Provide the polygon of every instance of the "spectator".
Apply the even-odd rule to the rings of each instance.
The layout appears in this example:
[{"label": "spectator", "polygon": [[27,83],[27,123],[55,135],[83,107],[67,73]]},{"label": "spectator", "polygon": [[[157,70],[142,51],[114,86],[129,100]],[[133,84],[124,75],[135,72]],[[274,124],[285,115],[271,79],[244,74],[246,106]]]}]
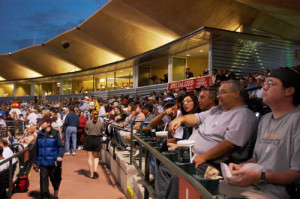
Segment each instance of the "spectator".
[{"label": "spectator", "polygon": [[[9,158],[14,155],[12,150],[8,147],[8,142],[6,138],[2,137],[1,139],[0,137],[0,147],[4,148],[3,149],[3,153],[2,154],[4,159]],[[12,164],[16,163],[16,159],[14,157],[12,160]]]},{"label": "spectator", "polygon": [[42,130],[38,133],[37,142],[34,149],[33,164],[33,168],[37,169],[37,161],[40,169],[40,186],[41,198],[50,198],[49,187],[49,182],[48,177],[50,180],[54,189],[54,198],[58,198],[61,179],[62,162],[64,153],[64,148],[59,135],[59,132],[51,128],[51,124],[52,120],[49,116],[44,116],[41,121],[41,128]]},{"label": "spectator", "polygon": [[[177,106],[175,100],[172,95],[168,95],[163,98],[163,102],[164,112],[163,112],[151,120],[150,125],[153,128],[162,128],[166,125],[167,125],[174,119],[182,115],[181,111],[177,109]],[[168,142],[171,143],[176,143],[178,139],[182,139],[183,134],[183,130],[181,126],[177,131],[176,129],[175,135],[168,139]]]},{"label": "spectator", "polygon": [[83,149],[83,145],[85,143],[80,141],[82,140],[81,138],[85,136],[85,128],[87,120],[88,119],[84,116],[84,112],[82,110],[79,115],[79,124],[77,132],[77,142],[78,150],[79,150]]},{"label": "spectator", "polygon": [[36,114],[34,109],[30,109],[30,113],[27,118],[27,120],[29,124],[32,123],[37,124],[38,115]]},{"label": "spectator", "polygon": [[194,77],[193,73],[191,72],[189,67],[186,67],[186,79],[188,79]]},{"label": "spectator", "polygon": [[8,136],[7,137],[8,144],[13,144],[17,143],[17,139],[15,137],[15,132],[12,130],[8,130],[7,133]]},{"label": "spectator", "polygon": [[216,76],[215,84],[218,88],[220,86],[221,82],[228,80],[227,79],[224,73],[223,69],[219,69],[218,72],[218,74]]},{"label": "spectator", "polygon": [[[195,133],[192,139],[196,141],[195,150],[195,155],[194,160],[196,164],[196,173],[203,175],[208,165],[210,165],[218,169],[220,168],[219,162],[224,162],[229,160],[232,153],[237,150],[243,150],[246,145],[250,140],[251,136],[255,132],[256,120],[254,113],[250,110],[247,107],[244,103],[243,89],[238,80],[230,80],[223,83],[219,89],[218,98],[220,106],[212,108],[208,111],[193,115],[191,114],[176,118],[170,125],[170,128],[173,132],[180,127],[181,123],[183,123],[188,127],[198,126],[197,134]],[[237,161],[247,158],[248,153],[244,153],[244,157],[238,157]]]},{"label": "spectator", "polygon": [[199,107],[201,111],[205,111],[210,110],[210,109],[218,104],[217,97],[217,92],[216,88],[212,87],[204,88],[206,87],[202,88],[200,94],[198,102],[199,102]]},{"label": "spectator", "polygon": [[258,88],[252,92],[251,93],[249,97],[251,99],[257,98],[262,99],[263,95],[263,89],[262,87],[265,79],[263,75],[260,75],[256,77],[257,83],[256,87]]},{"label": "spectator", "polygon": [[92,113],[92,120],[87,121],[85,128],[85,129],[87,136],[85,140],[84,146],[83,149],[87,151],[88,157],[88,162],[90,173],[90,178],[95,179],[99,178],[99,173],[98,175],[97,171],[99,160],[99,153],[101,149],[101,136],[103,135],[104,127],[103,122],[99,121],[98,118],[98,111],[94,110]]},{"label": "spectator", "polygon": [[215,85],[216,84],[217,70],[216,69],[212,69],[212,73],[211,80],[212,85]]},{"label": "spectator", "polygon": [[[9,168],[9,161],[7,161],[7,162],[1,165],[0,166],[0,172]],[[4,160],[3,153],[3,149],[4,148],[0,147],[0,163]],[[3,195],[1,194],[0,194],[1,197]]]},{"label": "spectator", "polygon": [[[263,87],[264,90],[263,101],[271,108],[272,112],[264,116],[261,120],[258,129],[258,134],[252,159],[240,164],[230,164],[229,166],[233,176],[236,177],[230,180],[231,183],[240,186],[234,186],[220,183],[220,192],[230,196],[237,195],[245,197],[274,198],[289,198],[285,185],[291,184],[295,179],[300,178],[300,130],[300,112],[299,108],[300,98],[300,76],[291,69],[283,68],[279,68],[271,71]],[[262,171],[254,171],[250,169],[246,169],[242,170],[241,167],[247,163],[256,163],[263,166]],[[254,188],[254,185],[259,188]]]},{"label": "spectator", "polygon": [[70,155],[70,139],[72,136],[72,148],[71,153],[74,157],[76,155],[76,151],[77,133],[77,127],[79,124],[79,117],[74,112],[74,107],[72,106],[71,105],[69,109],[70,111],[66,117],[64,123],[66,125],[65,142],[65,155]]}]

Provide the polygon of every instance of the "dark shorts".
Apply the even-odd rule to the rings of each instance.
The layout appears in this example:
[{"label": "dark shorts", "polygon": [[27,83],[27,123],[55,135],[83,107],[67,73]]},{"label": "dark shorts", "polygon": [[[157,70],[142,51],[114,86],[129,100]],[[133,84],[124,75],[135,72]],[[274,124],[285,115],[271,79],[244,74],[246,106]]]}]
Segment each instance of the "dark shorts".
[{"label": "dark shorts", "polygon": [[85,139],[84,145],[83,149],[87,151],[100,152],[101,148],[101,136],[99,136],[87,135]]}]

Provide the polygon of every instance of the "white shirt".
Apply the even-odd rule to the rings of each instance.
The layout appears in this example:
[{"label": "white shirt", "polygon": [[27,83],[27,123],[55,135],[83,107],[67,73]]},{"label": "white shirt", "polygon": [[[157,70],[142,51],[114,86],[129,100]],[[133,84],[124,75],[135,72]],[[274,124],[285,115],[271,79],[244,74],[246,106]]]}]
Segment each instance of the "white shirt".
[{"label": "white shirt", "polygon": [[6,125],[5,121],[1,118],[0,119],[0,127],[6,127]]},{"label": "white shirt", "polygon": [[[9,147],[4,147],[3,150],[3,154],[2,155],[4,159],[9,158],[14,155],[12,151]],[[17,161],[16,160],[14,157],[12,160],[12,164],[13,164]]]},{"label": "white shirt", "polygon": [[[9,166],[9,161],[5,163],[0,166],[0,171],[2,171],[8,168]],[[3,159],[4,160],[0,160],[0,163],[5,160]]]},{"label": "white shirt", "polygon": [[36,114],[33,112],[29,114],[27,118],[29,121],[29,123],[37,124],[37,118],[38,118],[37,114]]}]

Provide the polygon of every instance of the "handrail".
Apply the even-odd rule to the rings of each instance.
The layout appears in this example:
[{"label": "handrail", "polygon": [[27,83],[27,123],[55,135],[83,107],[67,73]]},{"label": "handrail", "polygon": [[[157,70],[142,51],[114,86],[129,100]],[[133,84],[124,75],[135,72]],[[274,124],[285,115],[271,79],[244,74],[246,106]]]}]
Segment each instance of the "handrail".
[{"label": "handrail", "polygon": [[[23,147],[23,150],[19,152],[8,158],[6,158],[2,161],[0,162],[0,166],[6,163],[7,162],[9,162],[9,184],[8,199],[11,199],[12,193],[12,177],[13,179],[12,172],[13,172],[12,169],[13,169],[12,166],[13,165],[12,162],[13,158],[16,158],[22,155],[28,148],[25,148]],[[22,146],[24,145],[19,144],[17,144]],[[30,149],[30,151],[33,147],[33,146]]]},{"label": "handrail", "polygon": [[[148,122],[144,122],[143,120],[138,120],[140,121],[133,121],[131,124],[131,129],[130,131],[123,128],[117,125],[112,125],[112,127],[116,128],[123,131],[131,132],[131,138],[130,145],[131,143],[130,158],[130,164],[133,164],[136,168],[145,185],[145,189],[144,198],[148,199],[149,198],[149,194],[150,192],[153,198],[157,198],[157,197],[154,190],[150,184],[149,182],[150,168],[149,170],[150,162],[150,154],[154,155],[161,163],[173,173],[177,176],[182,176],[201,194],[203,198],[212,199],[214,198],[203,186],[199,181],[189,174],[180,168],[174,163],[167,158],[158,151],[143,140],[137,135],[133,133],[133,126],[135,122],[142,122],[141,126],[140,127],[141,133],[142,131],[142,127],[144,124],[148,124]],[[132,153],[132,140],[135,139],[145,150],[145,175],[143,172],[141,166],[142,168],[142,158],[140,153],[139,164],[137,164],[134,160],[133,162]]]},{"label": "handrail", "polygon": [[138,142],[142,144],[144,148],[152,154],[165,166],[170,170],[176,175],[178,176],[181,175],[201,194],[203,198],[209,198],[213,199],[213,196],[203,187],[201,183],[192,176],[180,168],[175,164],[163,155],[158,151],[152,147],[151,146],[136,135],[133,135],[133,136]]}]

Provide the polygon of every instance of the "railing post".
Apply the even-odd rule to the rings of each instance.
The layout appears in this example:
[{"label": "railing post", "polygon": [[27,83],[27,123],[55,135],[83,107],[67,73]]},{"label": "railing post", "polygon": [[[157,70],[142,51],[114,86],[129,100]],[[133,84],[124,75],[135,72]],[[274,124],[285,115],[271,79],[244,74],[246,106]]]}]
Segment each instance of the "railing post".
[{"label": "railing post", "polygon": [[[147,150],[145,150],[145,180],[146,184],[149,184],[150,168],[150,158],[149,151]],[[147,188],[145,186],[144,191],[144,199],[148,199],[149,197],[149,192]]]},{"label": "railing post", "polygon": [[12,177],[13,179],[12,172],[13,169],[12,166],[13,168],[12,163],[12,159],[10,159],[9,162],[9,188],[8,195],[8,199],[11,199],[12,193]]},{"label": "railing post", "polygon": [[133,130],[134,122],[132,122],[131,125],[131,132],[130,147],[130,165],[132,165],[132,158],[133,144],[132,140],[133,138]]}]

